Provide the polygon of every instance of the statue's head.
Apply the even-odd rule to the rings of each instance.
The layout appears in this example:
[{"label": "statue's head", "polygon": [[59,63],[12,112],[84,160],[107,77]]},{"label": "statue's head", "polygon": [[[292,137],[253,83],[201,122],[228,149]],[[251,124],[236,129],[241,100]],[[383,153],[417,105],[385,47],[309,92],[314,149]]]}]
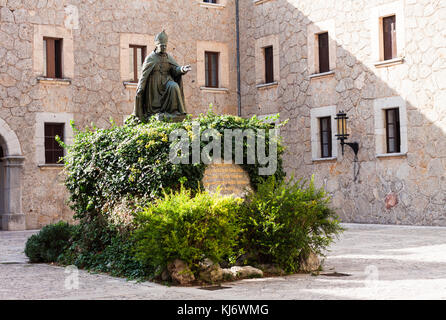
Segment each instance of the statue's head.
[{"label": "statue's head", "polygon": [[155,38],[155,42],[156,46],[158,52],[163,53],[165,53],[167,48],[168,38],[168,37],[164,30],[158,34]]}]

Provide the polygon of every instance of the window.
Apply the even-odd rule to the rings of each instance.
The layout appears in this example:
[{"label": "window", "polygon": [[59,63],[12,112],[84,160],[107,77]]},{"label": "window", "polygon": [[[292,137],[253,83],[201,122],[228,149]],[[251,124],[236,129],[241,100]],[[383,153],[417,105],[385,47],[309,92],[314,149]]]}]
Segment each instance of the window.
[{"label": "window", "polygon": [[219,87],[219,76],[218,78],[219,71],[218,66],[219,68],[219,53],[217,52],[210,52],[206,51],[205,54],[205,85],[206,87],[217,88]]},{"label": "window", "polygon": [[62,39],[58,38],[50,38],[44,37],[44,65],[46,65],[46,72],[45,76],[48,78],[62,78]]},{"label": "window", "polygon": [[399,153],[401,150],[400,122],[399,117],[399,108],[394,108],[390,109],[385,109],[386,127],[386,135],[387,153]]},{"label": "window", "polygon": [[321,154],[321,158],[328,158],[332,157],[332,143],[331,122],[331,117],[321,117],[323,118],[319,118],[320,124],[320,132]]},{"label": "window", "polygon": [[408,141],[407,110],[405,99],[398,96],[381,98],[374,100],[375,143],[376,145],[376,157],[381,158],[392,156],[396,154],[402,155],[406,155],[408,151]]},{"label": "window", "polygon": [[336,117],[336,105],[313,108],[311,108],[310,113],[311,150],[312,161],[323,161],[332,160],[337,158],[336,135],[337,129],[335,117]]},{"label": "window", "polygon": [[264,48],[265,68],[265,83],[273,83],[274,81],[274,69],[273,50],[273,46],[269,46]]},{"label": "window", "polygon": [[330,20],[316,21],[310,24],[307,28],[307,44],[308,42],[307,51],[308,57],[307,61],[309,78],[312,79],[328,78],[333,77],[336,69],[337,41],[336,34],[335,19],[328,19]]},{"label": "window", "polygon": [[131,82],[138,82],[139,78],[140,78],[142,69],[142,65],[146,56],[146,52],[147,52],[146,46],[129,45],[130,50],[129,59],[129,64],[130,76]]},{"label": "window", "polygon": [[319,73],[322,73],[330,71],[329,60],[329,45],[328,32],[326,32],[318,34],[318,45],[319,67]]},{"label": "window", "polygon": [[62,141],[64,141],[64,123],[44,123],[44,135],[45,141],[44,139],[45,153],[45,164],[55,164],[58,162],[59,158],[64,156],[64,152],[63,148],[58,143],[54,137],[59,136]]},{"label": "window", "polygon": [[396,58],[397,54],[396,35],[396,15],[386,17],[382,18],[382,26],[383,48],[383,54],[384,60],[388,60]]},{"label": "window", "polygon": [[205,0],[202,2],[208,3],[212,3],[216,4],[217,2],[217,0]]}]

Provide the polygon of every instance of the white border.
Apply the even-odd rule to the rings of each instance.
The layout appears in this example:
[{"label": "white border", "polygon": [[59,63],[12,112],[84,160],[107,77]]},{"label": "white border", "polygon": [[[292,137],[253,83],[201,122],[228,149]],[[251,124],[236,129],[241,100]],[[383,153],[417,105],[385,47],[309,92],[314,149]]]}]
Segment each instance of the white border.
[{"label": "white border", "polygon": [[[311,127],[311,138],[312,160],[315,161],[328,160],[332,160],[337,158],[337,140],[335,135],[337,134],[337,124],[335,119],[336,115],[336,105],[314,108],[310,109]],[[329,115],[331,118],[332,144],[332,156],[328,158],[321,158],[320,141],[319,125],[318,119],[324,117],[328,117]]]}]

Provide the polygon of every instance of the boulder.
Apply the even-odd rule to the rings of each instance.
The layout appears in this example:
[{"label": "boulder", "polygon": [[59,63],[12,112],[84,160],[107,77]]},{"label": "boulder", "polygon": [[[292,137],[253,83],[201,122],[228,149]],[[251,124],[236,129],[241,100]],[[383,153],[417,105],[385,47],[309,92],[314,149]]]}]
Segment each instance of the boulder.
[{"label": "boulder", "polygon": [[235,275],[231,270],[230,268],[225,268],[220,270],[222,270],[222,277],[224,281],[229,281],[234,280],[236,276]]},{"label": "boulder", "polygon": [[259,266],[260,269],[269,274],[276,275],[285,275],[285,271],[281,268],[273,264],[263,264]]},{"label": "boulder", "polygon": [[170,281],[171,279],[169,272],[166,268],[161,274],[161,280],[164,281]]},{"label": "boulder", "polygon": [[311,252],[306,256],[301,256],[300,261],[300,271],[307,272],[319,271],[320,265],[321,265],[320,260],[318,256],[312,252]]},{"label": "boulder", "polygon": [[168,264],[168,271],[172,280],[180,284],[181,285],[186,285],[191,284],[194,280],[195,282],[195,278],[187,263],[179,259],[177,259],[172,262]]},{"label": "boulder", "polygon": [[199,263],[200,269],[199,275],[199,279],[209,283],[213,283],[221,281],[223,279],[223,275],[221,267],[218,264],[214,264],[211,260],[206,258],[206,259]]},{"label": "boulder", "polygon": [[206,282],[211,283],[219,282],[223,280],[223,269],[218,265],[213,265],[204,270],[200,271],[199,276],[200,280],[202,280]]},{"label": "boulder", "polygon": [[259,269],[255,268],[251,266],[242,266],[244,267],[238,266],[234,266],[229,269],[232,273],[234,276],[234,278],[244,279],[245,278],[258,278],[263,277],[263,271]]}]

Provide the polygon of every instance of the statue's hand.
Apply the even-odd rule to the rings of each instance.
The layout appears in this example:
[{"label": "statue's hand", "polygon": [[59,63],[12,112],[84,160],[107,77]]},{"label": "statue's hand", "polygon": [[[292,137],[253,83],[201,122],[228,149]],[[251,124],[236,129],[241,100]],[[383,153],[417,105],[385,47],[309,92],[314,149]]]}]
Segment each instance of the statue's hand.
[{"label": "statue's hand", "polygon": [[182,67],[182,72],[185,73],[186,73],[192,70],[191,65],[187,65]]}]

